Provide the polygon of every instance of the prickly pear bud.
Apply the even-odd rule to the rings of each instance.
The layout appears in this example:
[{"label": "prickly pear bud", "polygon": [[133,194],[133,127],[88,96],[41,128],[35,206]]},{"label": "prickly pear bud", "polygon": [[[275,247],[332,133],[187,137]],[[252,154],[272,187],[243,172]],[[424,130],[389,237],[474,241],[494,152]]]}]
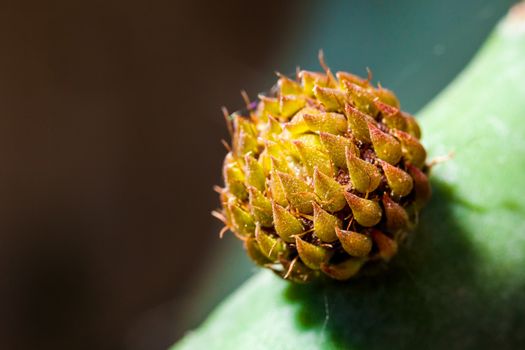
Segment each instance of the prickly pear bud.
[{"label": "prickly pear bud", "polygon": [[232,134],[232,144],[223,164],[224,188],[218,188],[222,210],[213,213],[224,225],[243,241],[248,255],[257,264],[271,269],[278,275],[289,280],[302,283],[323,276],[338,280],[349,279],[368,269],[374,272],[373,265],[391,260],[415,224],[419,211],[429,199],[431,191],[428,179],[429,167],[425,165],[426,151],[419,140],[421,132],[415,118],[402,111],[395,95],[383,87],[374,87],[370,81],[345,72],[338,72],[335,77],[323,63],[324,73],[300,71],[295,79],[279,75],[278,82],[270,94],[260,95],[244,116],[239,112],[229,117]]}]

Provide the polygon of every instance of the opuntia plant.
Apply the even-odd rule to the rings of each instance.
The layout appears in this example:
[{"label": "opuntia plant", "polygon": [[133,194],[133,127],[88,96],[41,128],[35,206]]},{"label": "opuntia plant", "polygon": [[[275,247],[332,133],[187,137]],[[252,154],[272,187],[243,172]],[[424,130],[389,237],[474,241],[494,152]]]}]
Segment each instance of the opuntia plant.
[{"label": "opuntia plant", "polygon": [[[429,159],[453,152],[453,157],[433,168],[430,177],[433,196],[418,216],[418,225],[385,268],[374,274],[359,274],[343,282],[317,278],[310,284],[299,284],[284,280],[265,270],[258,273],[220,306],[201,327],[182,340],[174,349],[519,349],[525,346],[525,97],[525,8],[515,8],[500,24],[471,63],[450,86],[417,115]],[[398,217],[389,223],[387,215],[373,220],[368,209],[366,219],[357,220],[358,213],[351,203],[371,200],[380,207],[382,215],[390,208],[419,206],[427,199],[416,196],[418,179],[425,179],[427,171],[423,156],[416,156],[406,148],[406,140],[416,141],[419,135],[405,117],[388,119],[386,110],[397,109],[397,103],[379,98],[379,103],[351,104],[352,109],[333,87],[325,86],[311,91],[328,111],[305,114],[295,127],[315,134],[315,140],[290,139],[291,145],[278,145],[279,154],[296,151],[298,168],[288,170],[279,157],[259,162],[263,152],[270,153],[274,136],[282,134],[287,125],[268,116],[266,129],[252,130],[252,124],[237,128],[232,153],[242,149],[242,161],[233,162],[233,154],[226,159],[225,170],[228,194],[224,196],[226,222],[247,242],[248,253],[260,264],[299,261],[305,266],[298,274],[316,275],[331,264],[331,257],[344,252],[354,259],[378,257],[388,261],[396,241],[393,227],[405,227],[406,222]],[[349,171],[352,167],[364,174],[379,172],[380,181],[372,175],[362,176],[348,173],[350,188],[344,187],[340,197],[337,173]],[[357,223],[347,230],[344,216],[333,215],[346,207]],[[282,198],[267,190],[273,179],[281,181]],[[370,239],[354,236],[359,243],[347,243],[343,231],[354,231]],[[358,116],[350,137],[343,124]],[[267,134],[264,147],[249,135]],[[305,106],[300,102],[286,111],[292,115]],[[287,222],[283,228],[276,227],[276,216]],[[325,191],[315,191],[316,180],[324,185]],[[307,182],[297,184],[297,174],[302,174]],[[328,257],[317,252],[318,247],[334,255]],[[397,142],[401,145],[401,155],[391,147]],[[367,146],[375,154],[369,158],[365,155]],[[291,82],[289,89],[306,89]],[[388,171],[397,174],[388,182]],[[329,127],[323,123],[324,117],[331,120]],[[332,187],[335,194],[323,197]],[[412,188],[403,181],[412,178]],[[248,205],[258,201],[255,211]],[[230,204],[230,196],[240,197]],[[323,152],[318,152],[318,145],[324,146]],[[340,243],[342,250],[332,251]],[[415,217],[408,210],[411,223]],[[293,190],[285,189],[285,181]],[[304,235],[305,228],[313,230]]]}]

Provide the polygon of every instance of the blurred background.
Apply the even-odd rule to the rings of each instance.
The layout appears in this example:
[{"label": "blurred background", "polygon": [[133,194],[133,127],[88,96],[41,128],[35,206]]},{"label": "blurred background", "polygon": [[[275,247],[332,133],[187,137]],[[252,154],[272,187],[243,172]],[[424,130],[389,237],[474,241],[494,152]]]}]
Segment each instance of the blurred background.
[{"label": "blurred background", "polygon": [[222,183],[220,168],[225,152],[219,141],[228,135],[219,109],[223,104],[232,111],[243,106],[239,91],[244,88],[251,97],[273,85],[275,71],[294,72],[296,66],[318,71],[317,52],[322,47],[332,70],[347,70],[364,76],[370,66],[375,80],[396,91],[405,110],[416,113],[466,65],[495,24],[514,1],[454,0],[270,1],[263,2],[229,1],[42,1],[2,1],[0,5],[0,349],[164,349],[202,321],[213,307],[256,271],[232,235],[218,239],[219,224],[209,214],[219,203],[211,186]]}]

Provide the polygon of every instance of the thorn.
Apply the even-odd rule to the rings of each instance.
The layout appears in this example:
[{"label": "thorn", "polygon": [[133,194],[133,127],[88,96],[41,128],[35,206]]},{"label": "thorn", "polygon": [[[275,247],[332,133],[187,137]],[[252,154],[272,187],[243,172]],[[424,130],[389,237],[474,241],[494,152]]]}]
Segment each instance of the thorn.
[{"label": "thorn", "polygon": [[290,265],[287,272],[283,278],[286,279],[287,279],[292,271],[293,267],[295,264],[298,258],[299,257],[295,257],[290,264]]},{"label": "thorn", "polygon": [[227,142],[226,140],[222,139],[221,138],[221,142],[224,147],[225,147],[228,152],[231,152],[232,150],[230,146]]},{"label": "thorn", "polygon": [[232,120],[230,114],[225,106],[222,106],[221,108],[227,127],[229,133],[232,138],[233,136],[233,129]]},{"label": "thorn", "polygon": [[370,83],[373,77],[373,75],[371,69],[368,67],[366,67],[367,75],[367,81]]},{"label": "thorn", "polygon": [[220,239],[222,239],[224,235],[228,230],[229,228],[226,226],[225,226],[220,230],[219,235]]},{"label": "thorn", "polygon": [[318,54],[318,58],[321,66],[325,72],[330,82],[331,81],[335,86],[337,82],[331,71],[325,61],[324,53],[322,49],[320,49]]},{"label": "thorn", "polygon": [[300,81],[299,74],[300,76],[300,66],[296,66],[295,74],[296,76],[296,80],[299,81]]},{"label": "thorn", "polygon": [[251,102],[249,97],[246,91],[244,89],[240,91],[240,93],[245,104],[247,110],[250,111],[251,107],[250,109]]},{"label": "thorn", "polygon": [[214,187],[213,185],[213,189],[216,193],[221,194],[222,194],[223,190],[223,188],[219,187],[221,186],[216,185]]},{"label": "thorn", "polygon": [[225,224],[227,224],[226,219],[226,218],[223,214],[215,210],[211,212],[211,215]]},{"label": "thorn", "polygon": [[443,156],[439,156],[431,160],[428,166],[429,168],[430,169],[436,165],[446,162],[454,158],[455,157],[455,153],[454,151],[450,151],[447,155]]},{"label": "thorn", "polygon": [[353,223],[354,217],[352,217],[349,222],[346,229],[347,231],[350,230],[351,224]]}]

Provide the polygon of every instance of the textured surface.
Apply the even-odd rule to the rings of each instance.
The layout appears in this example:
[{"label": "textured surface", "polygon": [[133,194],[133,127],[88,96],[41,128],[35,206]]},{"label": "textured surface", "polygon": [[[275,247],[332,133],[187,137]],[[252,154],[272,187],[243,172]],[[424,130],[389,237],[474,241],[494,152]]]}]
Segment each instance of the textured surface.
[{"label": "textured surface", "polygon": [[525,189],[522,172],[525,168],[525,125],[521,122],[525,112],[525,91],[521,79],[525,74],[525,37],[518,21],[500,26],[471,65],[453,84],[419,115],[424,133],[424,140],[431,157],[454,151],[454,158],[437,166],[433,174],[434,197],[422,215],[419,229],[408,250],[401,252],[384,275],[343,284],[298,286],[282,281],[267,272],[261,272],[249,281],[214,312],[201,328],[184,339],[176,349],[245,349],[392,348],[508,348],[518,348],[525,343],[525,237],[525,200],[521,197]]}]

